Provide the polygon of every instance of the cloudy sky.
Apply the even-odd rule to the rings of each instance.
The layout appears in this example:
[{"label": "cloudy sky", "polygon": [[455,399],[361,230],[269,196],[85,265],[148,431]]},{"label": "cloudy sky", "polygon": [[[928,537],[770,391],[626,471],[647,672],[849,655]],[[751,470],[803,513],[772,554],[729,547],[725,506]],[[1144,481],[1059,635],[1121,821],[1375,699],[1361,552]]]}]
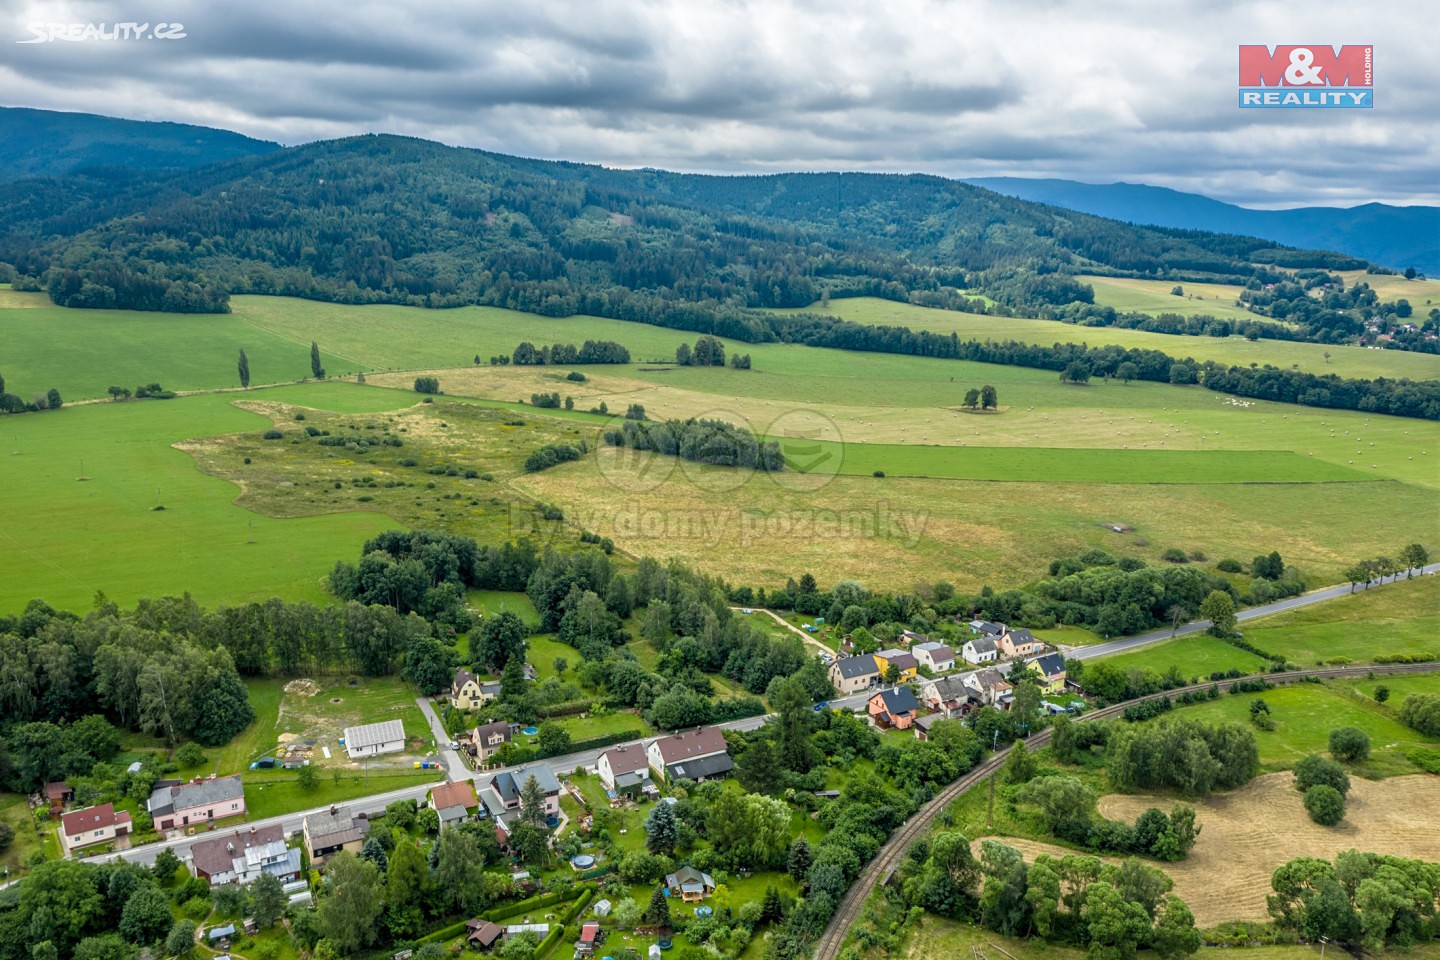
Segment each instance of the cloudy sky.
[{"label": "cloudy sky", "polygon": [[[288,144],[378,130],[516,154],[716,173],[830,169],[927,172],[950,176],[1053,176],[1096,182],[1122,180],[1175,187],[1253,206],[1386,202],[1440,204],[1440,77],[1429,4],[1419,0],[1281,2],[1252,0],[522,0],[440,3],[297,0],[102,0],[95,2],[0,2],[0,104],[208,124]],[[1237,44],[1375,44],[1376,107],[1372,110],[1241,110],[1236,107]],[[26,43],[30,23],[183,23],[184,39]]]}]

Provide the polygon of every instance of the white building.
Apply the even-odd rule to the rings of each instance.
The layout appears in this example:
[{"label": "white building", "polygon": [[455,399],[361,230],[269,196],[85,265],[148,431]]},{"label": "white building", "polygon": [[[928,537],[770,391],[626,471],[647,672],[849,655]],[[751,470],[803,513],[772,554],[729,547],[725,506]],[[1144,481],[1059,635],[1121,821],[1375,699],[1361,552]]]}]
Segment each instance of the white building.
[{"label": "white building", "polygon": [[384,754],[403,751],[405,744],[405,736],[402,723],[399,719],[345,728],[344,733],[345,747],[351,759],[359,759]]}]

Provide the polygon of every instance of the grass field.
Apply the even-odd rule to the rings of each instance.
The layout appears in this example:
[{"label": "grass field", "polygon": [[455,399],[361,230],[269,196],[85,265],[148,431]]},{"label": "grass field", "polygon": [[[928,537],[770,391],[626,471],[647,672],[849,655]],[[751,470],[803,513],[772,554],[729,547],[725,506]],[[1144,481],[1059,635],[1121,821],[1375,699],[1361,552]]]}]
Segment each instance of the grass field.
[{"label": "grass field", "polygon": [[[774,584],[809,569],[824,582],[852,576],[873,587],[903,587],[942,574],[962,589],[1027,582],[1038,576],[1051,558],[1099,547],[1157,562],[1164,548],[1201,549],[1212,558],[1253,556],[1258,544],[1276,548],[1318,584],[1337,579],[1354,558],[1390,550],[1412,538],[1433,538],[1434,494],[1401,484],[1111,485],[1101,493],[1085,483],[976,483],[929,479],[837,477],[817,489],[795,489],[785,475],[738,477],[731,471],[686,463],[658,481],[603,447],[596,457],[515,479],[516,487],[533,498],[564,504],[568,521],[613,539],[624,551],[676,557],[737,583]],[[1132,533],[1114,534],[1109,524],[1132,526]]]},{"label": "grass field", "polygon": [[1393,301],[1403,298],[1408,300],[1419,317],[1428,314],[1428,307],[1440,301],[1440,278],[1407,280],[1401,275],[1371,275],[1362,270],[1337,272],[1349,287],[1361,282],[1368,284],[1383,301]]},{"label": "grass field", "polygon": [[315,789],[307,791],[300,787],[293,774],[261,780],[255,777],[245,785],[246,804],[250,820],[256,820],[415,786],[428,781],[438,781],[444,776],[440,770],[382,771],[371,770],[367,776],[365,772],[345,773],[337,781],[328,773],[323,773]]},{"label": "grass field", "polygon": [[[1048,320],[1003,317],[944,310],[876,298],[859,297],[833,300],[824,312],[860,324],[893,326],[945,334],[954,333],[962,340],[1013,340],[1047,346],[1057,343],[1084,343],[1094,346],[1116,345],[1129,349],[1154,349],[1172,356],[1242,366],[1257,364],[1351,377],[1406,376],[1416,380],[1440,377],[1440,362],[1426,354],[1271,340],[1248,341],[1238,334],[1227,338],[1175,335],[1112,327],[1088,327]],[[1163,285],[1166,292],[1158,294],[1129,285],[1155,283],[1122,279],[1084,278],[1096,286],[1096,302],[1120,309],[1149,313],[1210,314],[1229,319],[1269,320],[1233,306],[1234,300],[1191,300],[1168,295],[1173,283]],[[804,309],[818,312],[818,304]]]},{"label": "grass field", "polygon": [[[1212,672],[1237,668],[1247,673],[1262,672],[1270,665],[1267,660],[1203,633],[1178,638],[1147,646],[1142,649],[1103,658],[1103,662],[1125,669],[1136,668],[1148,668],[1164,675],[1173,664],[1185,678],[1198,677],[1203,680]],[[1246,634],[1249,639],[1250,630],[1247,624]],[[1083,660],[1083,650],[1078,654]]]},{"label": "grass field", "polygon": [[1350,597],[1253,621],[1245,626],[1246,640],[1263,650],[1286,656],[1294,663],[1310,664],[1341,658],[1365,662],[1380,655],[1425,654],[1440,658],[1440,578],[1427,576],[1386,585],[1380,590],[1358,590]]},{"label": "grass field", "polygon": [[539,614],[527,594],[519,592],[472,590],[468,596],[468,602],[487,616],[492,616],[507,610],[515,614],[528,623],[539,623]]},{"label": "grass field", "polygon": [[1176,296],[1171,292],[1177,284],[1173,281],[1081,275],[1075,279],[1093,286],[1096,304],[1113,307],[1117,310],[1140,312],[1149,314],[1170,313],[1185,315],[1207,314],[1228,319],[1256,319],[1256,315],[1236,304],[1243,288],[1237,285],[1209,283],[1181,283],[1185,296]]},{"label": "grass field", "polygon": [[[1372,740],[1370,759],[1351,768],[1352,774],[1365,777],[1387,777],[1417,772],[1405,754],[1416,748],[1436,748],[1440,740],[1429,738],[1401,724],[1388,709],[1363,698],[1350,696],[1346,685],[1312,684],[1305,683],[1281,687],[1256,694],[1222,695],[1220,699],[1181,709],[1176,716],[1217,721],[1234,721],[1249,725],[1251,701],[1258,697],[1267,702],[1275,730],[1255,730],[1262,766],[1267,771],[1287,769],[1309,753],[1328,755],[1328,732],[1343,726],[1355,726],[1365,731]],[[1432,806],[1432,812],[1440,815],[1440,809]]]},{"label": "grass field", "polygon": [[[170,445],[196,436],[264,429],[268,421],[234,407],[230,394],[161,401],[109,403],[5,420],[6,507],[0,517],[0,543],[21,575],[6,576],[0,584],[0,610],[17,610],[33,597],[42,597],[59,608],[86,609],[98,591],[125,605],[140,597],[188,590],[203,604],[281,596],[288,599],[322,599],[321,579],[339,558],[354,556],[364,540],[396,523],[377,513],[349,512],[280,520],[236,507],[236,486],[196,470],[193,460]],[[252,394],[357,409],[393,406],[387,394],[327,383]]]},{"label": "grass field", "polygon": [[1392,693],[1387,705],[1397,710],[1406,696],[1421,693],[1440,694],[1440,673],[1429,674],[1383,677],[1371,680],[1366,680],[1355,684],[1355,688],[1366,697],[1373,697],[1376,688],[1383,685]]},{"label": "grass field", "polygon": [[28,798],[19,794],[0,793],[0,821],[11,826],[14,831],[13,841],[0,855],[0,867],[12,876],[25,870],[32,855],[41,849],[41,838],[35,833]]}]

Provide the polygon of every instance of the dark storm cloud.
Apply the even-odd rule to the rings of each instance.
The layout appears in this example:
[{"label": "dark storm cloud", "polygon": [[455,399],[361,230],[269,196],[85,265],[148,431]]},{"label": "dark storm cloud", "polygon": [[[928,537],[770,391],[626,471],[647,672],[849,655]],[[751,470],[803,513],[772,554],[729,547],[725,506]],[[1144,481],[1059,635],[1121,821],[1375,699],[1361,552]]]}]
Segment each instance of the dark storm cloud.
[{"label": "dark storm cloud", "polygon": [[[1302,18],[1277,0],[1246,3],[1180,0],[1157,7],[1125,0],[1048,0],[1018,4],[989,0],[715,0],[630,0],[483,2],[451,5],[307,0],[228,5],[209,0],[105,0],[71,3],[0,0],[0,97],[11,104],[203,123],[291,143],[371,131],[395,132],[508,152],[614,164],[725,172],[844,168],[931,172],[949,176],[1020,175],[1155,183],[1255,204],[1439,200],[1436,89],[1440,67],[1424,46],[1420,0],[1400,0],[1370,24],[1333,0],[1306,6]],[[1235,107],[1236,44],[1298,40],[1375,43],[1378,109],[1350,112],[1241,111]],[[185,41],[16,44],[30,22],[163,21],[185,23]]]}]

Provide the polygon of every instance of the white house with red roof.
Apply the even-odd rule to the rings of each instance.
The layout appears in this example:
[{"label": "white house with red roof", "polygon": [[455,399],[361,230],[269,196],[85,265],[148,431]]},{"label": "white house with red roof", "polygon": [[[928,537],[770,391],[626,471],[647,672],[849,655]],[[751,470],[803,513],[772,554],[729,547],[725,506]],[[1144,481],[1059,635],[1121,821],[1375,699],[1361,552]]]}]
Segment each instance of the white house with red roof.
[{"label": "white house with red roof", "polygon": [[127,811],[115,811],[112,803],[105,804],[68,813],[61,816],[61,840],[68,854],[82,848],[112,841],[130,835],[132,823],[131,816]]},{"label": "white house with red roof", "polygon": [[650,767],[661,780],[669,781],[679,779],[700,780],[724,775],[733,769],[734,764],[728,754],[728,746],[719,727],[710,727],[657,739],[649,744],[646,751]]}]

